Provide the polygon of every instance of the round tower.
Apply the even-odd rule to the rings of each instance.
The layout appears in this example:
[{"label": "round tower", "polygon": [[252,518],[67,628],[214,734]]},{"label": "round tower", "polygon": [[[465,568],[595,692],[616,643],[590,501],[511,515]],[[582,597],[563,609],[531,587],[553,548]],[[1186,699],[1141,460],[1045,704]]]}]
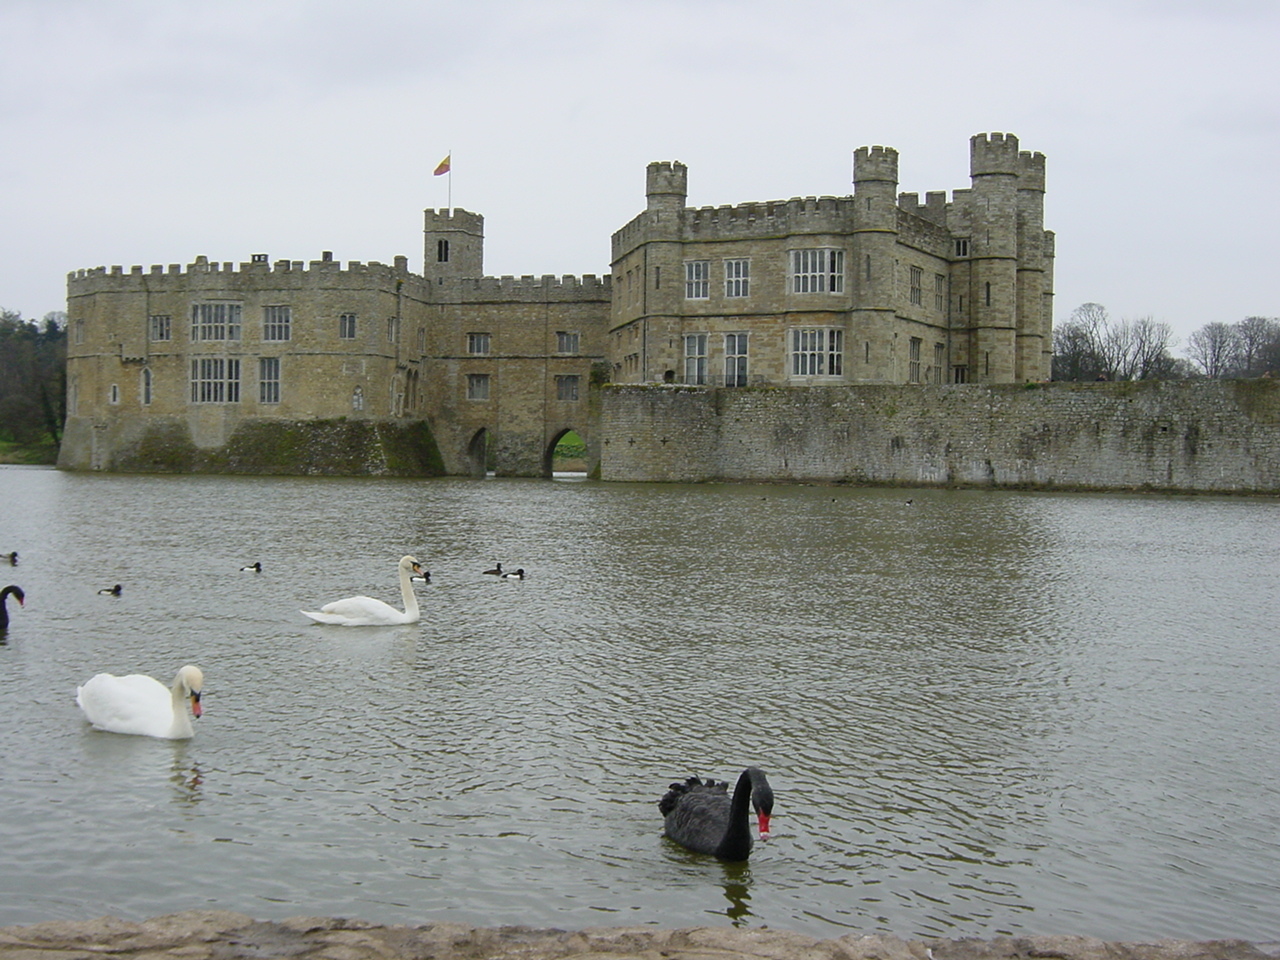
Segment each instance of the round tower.
[{"label": "round tower", "polygon": [[1043,225],[1045,178],[1045,154],[1020,151],[1018,159],[1017,200],[1017,368],[1014,373],[1018,380],[1045,380],[1051,376],[1051,308],[1052,286],[1051,273],[1047,266],[1046,236]]},{"label": "round tower", "polygon": [[676,222],[685,208],[687,197],[687,166],[679,161],[671,162],[652,162],[648,164],[646,174],[646,188],[647,210],[662,215],[669,215],[672,222]]},{"label": "round tower", "polygon": [[483,216],[458,208],[437,210],[427,209],[424,213],[424,255],[423,276],[433,283],[440,283],[446,279],[465,278],[478,278],[483,276]]},{"label": "round tower", "polygon": [[845,375],[851,379],[865,381],[890,381],[894,379],[894,358],[891,346],[896,312],[894,276],[898,230],[897,188],[898,184],[898,151],[890,147],[865,145],[854,152],[850,263],[847,272],[853,296],[849,330],[847,334],[850,362]]},{"label": "round tower", "polygon": [[1016,341],[1018,290],[1018,195],[1019,151],[1017,138],[1011,133],[977,134],[971,138],[971,275],[970,378],[977,382],[1013,382],[1018,367]]},{"label": "round tower", "polygon": [[855,204],[855,227],[866,228],[879,228],[896,230],[896,203],[898,179],[898,152],[895,148],[879,146],[863,147],[854,151],[853,170],[854,197],[860,202]]}]

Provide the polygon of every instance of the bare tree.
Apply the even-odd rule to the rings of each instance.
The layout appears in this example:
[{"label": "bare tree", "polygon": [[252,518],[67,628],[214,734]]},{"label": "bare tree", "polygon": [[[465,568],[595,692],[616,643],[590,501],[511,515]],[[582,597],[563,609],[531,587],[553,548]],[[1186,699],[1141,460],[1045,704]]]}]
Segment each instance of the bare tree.
[{"label": "bare tree", "polygon": [[1090,302],[1077,307],[1068,321],[1056,327],[1054,333],[1054,374],[1057,379],[1114,379],[1129,380],[1179,377],[1181,369],[1169,350],[1176,344],[1171,327],[1150,317],[1112,323],[1104,306]]},{"label": "bare tree", "polygon": [[1069,321],[1054,326],[1053,337],[1053,377],[1059,380],[1094,380],[1106,372],[1101,357],[1101,341],[1109,322],[1106,307],[1096,303],[1087,303],[1079,306],[1074,310]]},{"label": "bare tree", "polygon": [[1211,379],[1219,379],[1228,375],[1235,365],[1239,350],[1239,334],[1234,326],[1221,322],[1212,322],[1195,331],[1188,337],[1187,356],[1205,376]]},{"label": "bare tree", "polygon": [[1174,360],[1169,351],[1177,344],[1170,325],[1148,316],[1127,323],[1132,332],[1132,379],[1158,379],[1168,377],[1174,369]]},{"label": "bare tree", "polygon": [[1280,344],[1280,320],[1253,315],[1233,325],[1238,341],[1237,375],[1245,377],[1256,377],[1269,370],[1273,373],[1278,372],[1269,368],[1265,361],[1268,352],[1275,353],[1274,345]]}]

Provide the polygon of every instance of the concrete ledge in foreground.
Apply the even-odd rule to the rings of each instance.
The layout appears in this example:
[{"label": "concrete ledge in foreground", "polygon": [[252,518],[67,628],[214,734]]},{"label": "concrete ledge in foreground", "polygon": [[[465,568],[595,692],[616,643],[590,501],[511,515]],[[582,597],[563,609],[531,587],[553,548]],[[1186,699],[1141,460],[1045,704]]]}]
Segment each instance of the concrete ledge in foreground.
[{"label": "concrete ledge in foreground", "polygon": [[704,928],[666,929],[649,927],[593,928],[574,932],[521,927],[479,928],[457,923],[432,923],[419,926],[381,926],[355,920],[301,917],[277,922],[258,921],[241,914],[222,911],[189,911],[135,923],[110,917],[87,921],[54,921],[28,926],[0,927],[0,960],[100,960],[104,956],[142,960],[270,960],[277,957],[325,960],[495,960],[729,960],[742,957],[763,960],[997,960],[1269,960],[1280,957],[1280,943],[1256,944],[1241,940],[1114,942],[1071,936],[1002,937],[991,940],[905,940],[883,935],[849,935],[828,941],[771,929]]}]

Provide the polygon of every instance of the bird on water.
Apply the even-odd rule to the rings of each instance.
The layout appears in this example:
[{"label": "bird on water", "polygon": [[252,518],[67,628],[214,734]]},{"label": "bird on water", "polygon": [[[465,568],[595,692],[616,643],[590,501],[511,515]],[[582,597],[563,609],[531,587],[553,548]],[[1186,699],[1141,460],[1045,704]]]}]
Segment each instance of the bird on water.
[{"label": "bird on water", "polygon": [[170,689],[151,677],[137,674],[121,677],[105,673],[96,675],[77,688],[76,701],[86,718],[94,728],[113,733],[146,736],[167,739],[187,739],[195,735],[191,719],[202,716],[201,695],[203,683],[203,672],[194,665],[185,665],[178,671]]},{"label": "bird on water", "polygon": [[262,568],[262,565],[260,561],[256,561],[252,564],[240,567],[241,572],[261,572]]},{"label": "bird on water", "polygon": [[113,587],[100,589],[97,591],[99,595],[107,595],[119,597],[122,593],[122,584],[115,584]]},{"label": "bird on water", "polygon": [[405,609],[401,611],[381,600],[361,595],[331,602],[321,607],[319,611],[300,611],[305,615],[320,623],[348,626],[391,625],[414,623],[420,619],[419,606],[410,581],[411,575],[423,573],[421,565],[414,557],[406,555],[399,560],[398,568],[402,599]]},{"label": "bird on water", "polygon": [[659,802],[659,808],[664,818],[664,835],[693,851],[712,855],[725,861],[744,861],[749,858],[753,844],[748,813],[753,807],[757,816],[761,840],[767,839],[774,800],[774,796],[764,771],[756,767],[748,767],[740,774],[730,799],[727,782],[691,777],[681,783],[673,783]]},{"label": "bird on water", "polygon": [[9,596],[14,596],[20,606],[24,606],[25,594],[23,590],[19,586],[11,584],[0,590],[0,631],[8,627],[10,619],[7,604]]},{"label": "bird on water", "polygon": [[502,566],[501,562],[497,562],[494,568],[483,571],[483,574],[488,575],[502,576],[503,574]]}]

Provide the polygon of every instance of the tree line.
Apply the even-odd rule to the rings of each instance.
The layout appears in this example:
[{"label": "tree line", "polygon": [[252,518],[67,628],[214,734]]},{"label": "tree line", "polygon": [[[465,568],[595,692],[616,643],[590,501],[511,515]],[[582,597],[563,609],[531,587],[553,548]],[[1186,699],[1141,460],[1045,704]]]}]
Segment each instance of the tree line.
[{"label": "tree line", "polygon": [[1171,353],[1178,343],[1169,325],[1150,318],[1114,321],[1102,304],[1086,303],[1076,308],[1068,320],[1054,327],[1052,373],[1054,380],[1224,379],[1280,376],[1280,319],[1256,316],[1233,323],[1211,322],[1190,334],[1182,358]]},{"label": "tree line", "polygon": [[60,441],[63,422],[65,418],[66,316],[64,312],[50,312],[40,321],[23,319],[20,313],[0,308],[0,441],[22,444]]}]

